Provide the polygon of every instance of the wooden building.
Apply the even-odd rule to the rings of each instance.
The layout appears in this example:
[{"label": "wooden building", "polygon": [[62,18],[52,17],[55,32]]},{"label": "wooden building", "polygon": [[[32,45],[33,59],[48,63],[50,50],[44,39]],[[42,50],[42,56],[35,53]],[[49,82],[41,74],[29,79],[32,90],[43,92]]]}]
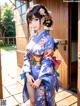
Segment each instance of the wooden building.
[{"label": "wooden building", "polygon": [[[80,43],[79,45],[80,39],[80,4],[77,2],[72,3],[64,2],[66,0],[15,0],[16,8],[14,10],[14,16],[16,20],[15,24],[16,26],[16,35],[17,53],[17,62],[20,67],[21,67],[23,63],[23,59],[25,51],[25,48],[28,41],[29,35],[26,20],[26,12],[27,8],[31,7],[33,4],[40,3],[45,5],[52,13],[52,15],[54,23],[53,27],[53,31],[51,31],[51,34],[54,38],[59,40],[60,42],[60,44],[57,51],[55,53],[56,56],[62,60],[61,64],[58,69],[60,74],[59,80],[62,87],[66,89],[70,89],[76,91],[78,91],[78,101],[80,101],[80,66]],[[78,102],[79,104],[77,105],[80,105],[80,102]]]}]

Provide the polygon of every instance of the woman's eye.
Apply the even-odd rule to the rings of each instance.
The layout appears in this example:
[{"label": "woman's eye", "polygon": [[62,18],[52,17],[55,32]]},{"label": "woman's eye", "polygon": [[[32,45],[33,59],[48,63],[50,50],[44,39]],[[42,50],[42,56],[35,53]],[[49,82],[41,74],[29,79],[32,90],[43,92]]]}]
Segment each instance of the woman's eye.
[{"label": "woman's eye", "polygon": [[38,21],[40,19],[36,18],[35,21]]}]

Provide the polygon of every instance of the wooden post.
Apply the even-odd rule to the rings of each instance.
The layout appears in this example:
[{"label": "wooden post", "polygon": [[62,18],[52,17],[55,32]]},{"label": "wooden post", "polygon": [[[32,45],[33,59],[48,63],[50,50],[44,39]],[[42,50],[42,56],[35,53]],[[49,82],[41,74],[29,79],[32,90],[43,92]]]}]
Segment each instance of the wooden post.
[{"label": "wooden post", "polygon": [[1,63],[1,48],[0,50],[0,99],[3,99],[3,95],[2,84],[2,76]]},{"label": "wooden post", "polygon": [[9,37],[7,38],[8,42],[8,46],[9,44]]},{"label": "wooden post", "polygon": [[80,9],[80,4],[78,2],[78,106],[80,106],[80,11],[79,13]]}]

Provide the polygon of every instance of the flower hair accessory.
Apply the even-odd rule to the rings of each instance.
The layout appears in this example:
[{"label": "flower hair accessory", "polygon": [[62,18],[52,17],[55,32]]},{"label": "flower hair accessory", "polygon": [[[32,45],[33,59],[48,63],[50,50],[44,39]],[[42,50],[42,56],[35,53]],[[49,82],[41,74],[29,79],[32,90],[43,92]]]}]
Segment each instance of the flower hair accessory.
[{"label": "flower hair accessory", "polygon": [[40,14],[42,15],[46,15],[45,12],[45,10],[41,8],[39,11]]}]

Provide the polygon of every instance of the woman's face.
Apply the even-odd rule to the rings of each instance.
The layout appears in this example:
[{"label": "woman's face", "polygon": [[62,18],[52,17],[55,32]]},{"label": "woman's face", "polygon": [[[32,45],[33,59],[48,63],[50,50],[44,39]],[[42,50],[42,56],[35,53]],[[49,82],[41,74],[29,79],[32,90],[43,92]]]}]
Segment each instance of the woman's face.
[{"label": "woman's face", "polygon": [[37,19],[34,15],[32,19],[29,23],[29,25],[30,29],[34,31],[35,32],[39,31],[41,28],[41,23],[38,17]]}]

